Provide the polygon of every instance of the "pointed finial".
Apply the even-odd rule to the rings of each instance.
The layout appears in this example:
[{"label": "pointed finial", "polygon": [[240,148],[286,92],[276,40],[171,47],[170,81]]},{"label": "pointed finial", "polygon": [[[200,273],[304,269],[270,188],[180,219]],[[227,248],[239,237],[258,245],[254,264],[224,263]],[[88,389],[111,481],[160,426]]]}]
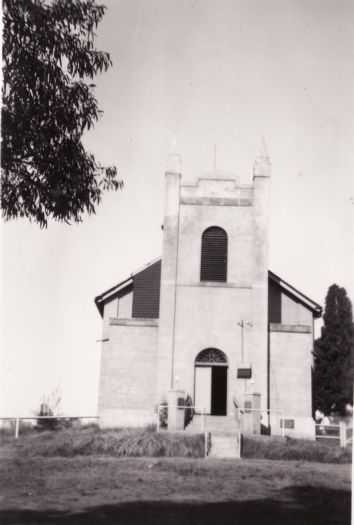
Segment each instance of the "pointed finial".
[{"label": "pointed finial", "polygon": [[176,173],[181,174],[182,170],[182,162],[180,154],[178,153],[178,149],[177,138],[175,134],[172,138],[168,155],[166,169],[166,173]]},{"label": "pointed finial", "polygon": [[262,158],[266,158],[269,159],[267,149],[264,135],[262,135],[261,140],[260,150],[259,153],[258,157]]},{"label": "pointed finial", "polygon": [[270,169],[271,165],[267,150],[265,139],[262,134],[260,149],[255,161],[253,169],[253,173],[254,177],[257,176],[263,176],[270,177]]}]

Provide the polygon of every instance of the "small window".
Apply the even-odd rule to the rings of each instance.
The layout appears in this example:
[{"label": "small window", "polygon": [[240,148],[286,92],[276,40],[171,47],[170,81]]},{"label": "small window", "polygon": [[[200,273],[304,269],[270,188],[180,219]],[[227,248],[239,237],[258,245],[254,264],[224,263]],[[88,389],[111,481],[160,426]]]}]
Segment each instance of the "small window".
[{"label": "small window", "polygon": [[227,282],[227,260],[228,240],[226,232],[221,227],[211,227],[204,231],[202,237],[201,260],[201,264],[200,281],[208,281]]}]

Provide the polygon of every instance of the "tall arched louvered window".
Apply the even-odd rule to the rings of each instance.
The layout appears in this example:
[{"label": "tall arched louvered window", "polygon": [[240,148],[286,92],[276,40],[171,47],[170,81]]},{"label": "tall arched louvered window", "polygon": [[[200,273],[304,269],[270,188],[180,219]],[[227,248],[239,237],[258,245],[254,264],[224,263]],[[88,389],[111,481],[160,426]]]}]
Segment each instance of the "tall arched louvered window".
[{"label": "tall arched louvered window", "polygon": [[228,240],[226,232],[220,227],[213,226],[205,230],[202,236],[201,261],[200,281],[210,281],[227,282],[227,260]]}]

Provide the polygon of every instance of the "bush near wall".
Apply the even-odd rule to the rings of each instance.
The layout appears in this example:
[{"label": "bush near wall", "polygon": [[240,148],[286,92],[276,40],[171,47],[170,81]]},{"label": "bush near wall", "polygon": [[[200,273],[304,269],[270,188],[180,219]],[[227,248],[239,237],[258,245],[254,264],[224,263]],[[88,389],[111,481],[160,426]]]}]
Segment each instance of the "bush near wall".
[{"label": "bush near wall", "polygon": [[283,438],[260,436],[243,436],[242,440],[241,455],[244,458],[250,458],[282,460],[300,460],[327,463],[350,463],[352,459],[352,452],[351,447],[344,448],[328,446],[328,444],[312,441],[288,438]]},{"label": "bush near wall", "polygon": [[101,429],[91,426],[78,429],[59,430],[55,432],[46,432],[20,437],[16,445],[21,453],[31,456],[61,456],[70,457],[80,455],[102,455],[118,457],[135,457],[139,456],[156,457],[162,456],[169,457],[186,457],[197,458],[204,457],[204,435],[156,432],[151,429],[135,429],[131,428],[111,429]]}]

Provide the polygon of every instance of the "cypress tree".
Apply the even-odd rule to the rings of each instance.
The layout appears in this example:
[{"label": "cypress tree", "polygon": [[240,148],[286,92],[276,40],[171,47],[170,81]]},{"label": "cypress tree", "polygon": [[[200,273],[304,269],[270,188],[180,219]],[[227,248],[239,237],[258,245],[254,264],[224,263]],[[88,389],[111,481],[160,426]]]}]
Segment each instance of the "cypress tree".
[{"label": "cypress tree", "polygon": [[325,414],[335,413],[345,415],[345,407],[347,403],[353,404],[354,341],[354,328],[352,312],[352,306],[345,289],[334,284],[329,287],[325,302],[325,309],[323,317],[324,324],[322,328],[321,337],[315,341],[314,359],[315,371],[314,377],[315,397],[315,408],[320,410]]}]

